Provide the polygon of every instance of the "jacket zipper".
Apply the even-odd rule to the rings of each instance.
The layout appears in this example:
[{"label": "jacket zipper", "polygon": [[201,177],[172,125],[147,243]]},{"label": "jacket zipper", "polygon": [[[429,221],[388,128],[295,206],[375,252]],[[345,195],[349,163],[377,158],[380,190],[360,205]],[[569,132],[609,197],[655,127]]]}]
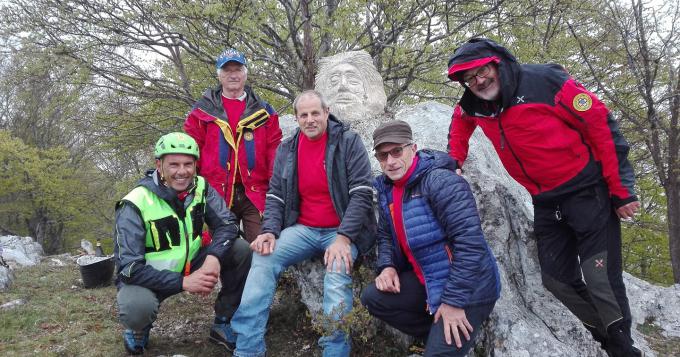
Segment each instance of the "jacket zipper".
[{"label": "jacket zipper", "polygon": [[[404,235],[405,242],[412,255],[413,251],[409,243],[408,236],[406,230],[406,224],[405,226],[403,211],[404,213],[404,199],[407,195],[406,188],[405,186],[402,198],[401,214],[401,218]],[[427,303],[426,309],[430,315],[434,314],[429,310],[430,306],[429,291],[427,281],[425,277],[423,269],[414,257],[414,260],[423,275],[423,280],[425,285],[426,299],[426,305]]]},{"label": "jacket zipper", "polygon": [[[234,184],[237,171],[238,167],[238,151],[240,139],[241,140],[242,130],[235,139],[234,137],[235,144],[234,153],[234,160],[235,164],[233,170],[232,183],[229,197],[227,200],[227,193],[226,186],[227,185],[223,184],[224,197],[227,203],[228,208],[232,208],[233,201],[234,195]],[[208,113],[200,108],[197,109],[216,120],[222,120]],[[229,179],[229,171],[231,171],[230,164],[231,163],[227,162],[227,182]],[[231,127],[229,124],[229,129],[231,133]],[[234,136],[232,132],[232,139]],[[238,131],[238,125],[237,127],[237,133]]]},{"label": "jacket zipper", "polygon": [[503,150],[506,145],[517,162],[526,178],[534,184],[537,187],[539,194],[542,190],[541,185],[530,176],[528,174],[524,166],[508,142],[503,129],[501,121],[501,115],[497,116],[499,129],[501,137],[500,140],[500,149]]}]

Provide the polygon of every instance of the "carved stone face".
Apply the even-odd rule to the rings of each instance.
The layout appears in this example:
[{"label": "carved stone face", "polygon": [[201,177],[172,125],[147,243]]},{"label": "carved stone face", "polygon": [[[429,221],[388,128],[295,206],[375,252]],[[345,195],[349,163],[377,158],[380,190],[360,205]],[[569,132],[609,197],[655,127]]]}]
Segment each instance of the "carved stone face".
[{"label": "carved stone face", "polygon": [[374,65],[372,59],[366,51],[353,51],[340,53],[330,57],[321,58],[319,65],[319,69],[316,80],[316,89],[326,98],[331,113],[335,115],[342,120],[350,122],[365,120],[385,113],[386,97],[381,77]]},{"label": "carved stone face", "polygon": [[366,99],[366,95],[363,81],[357,68],[350,64],[346,63],[341,63],[333,68],[329,77],[330,87],[327,96],[331,106],[336,105],[344,106],[349,105],[363,104]]}]

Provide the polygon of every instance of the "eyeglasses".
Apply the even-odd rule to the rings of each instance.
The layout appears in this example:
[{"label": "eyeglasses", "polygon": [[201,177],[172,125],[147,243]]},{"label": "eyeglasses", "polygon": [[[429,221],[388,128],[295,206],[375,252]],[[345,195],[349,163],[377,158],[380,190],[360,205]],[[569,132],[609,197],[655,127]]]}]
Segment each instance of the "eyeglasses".
[{"label": "eyeglasses", "polygon": [[412,145],[412,143],[408,143],[400,146],[395,147],[388,151],[382,152],[376,152],[374,155],[379,162],[383,162],[387,160],[389,154],[390,155],[395,159],[401,157],[405,148],[411,145]]},{"label": "eyeglasses", "polygon": [[491,65],[487,64],[478,69],[474,74],[467,76],[463,78],[463,82],[467,87],[471,87],[476,85],[478,81],[478,78],[486,78],[487,74],[488,76],[490,72],[490,66]]}]

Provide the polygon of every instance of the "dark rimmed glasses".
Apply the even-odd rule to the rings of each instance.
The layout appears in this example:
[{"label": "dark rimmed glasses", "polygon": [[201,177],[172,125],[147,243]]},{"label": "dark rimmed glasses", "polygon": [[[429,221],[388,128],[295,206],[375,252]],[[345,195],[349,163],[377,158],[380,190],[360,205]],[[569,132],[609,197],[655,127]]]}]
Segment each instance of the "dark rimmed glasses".
[{"label": "dark rimmed glasses", "polygon": [[490,64],[487,63],[486,65],[480,67],[474,74],[466,76],[463,78],[463,82],[467,87],[471,87],[476,85],[478,81],[478,78],[486,78],[487,74],[488,76],[490,72]]},{"label": "dark rimmed glasses", "polygon": [[383,162],[387,160],[389,154],[390,155],[395,159],[401,157],[405,148],[413,144],[414,143],[409,143],[403,145],[397,146],[388,151],[384,151],[376,152],[374,155],[376,159],[380,162]]}]

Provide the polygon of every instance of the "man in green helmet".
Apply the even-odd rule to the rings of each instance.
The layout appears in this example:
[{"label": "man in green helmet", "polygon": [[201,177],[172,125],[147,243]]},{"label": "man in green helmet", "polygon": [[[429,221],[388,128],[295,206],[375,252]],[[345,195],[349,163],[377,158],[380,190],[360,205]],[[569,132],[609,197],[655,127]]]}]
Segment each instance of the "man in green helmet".
[{"label": "man in green helmet", "polygon": [[[194,139],[183,133],[171,133],[161,137],[155,147],[156,168],[148,171],[133,190],[117,204],[114,236],[118,294],[119,320],[125,328],[123,335],[125,350],[131,354],[141,354],[147,348],[150,330],[163,300],[182,291],[205,296],[211,293],[219,278],[222,285],[214,305],[215,321],[210,332],[210,340],[233,350],[235,338],[230,326],[230,320],[239,304],[251,260],[250,246],[242,239],[238,239],[238,231],[233,214],[226,207],[224,201],[202,176],[196,176],[196,162],[199,157],[199,149]],[[202,231],[205,223],[209,229],[213,239],[207,246],[203,246]]]}]

